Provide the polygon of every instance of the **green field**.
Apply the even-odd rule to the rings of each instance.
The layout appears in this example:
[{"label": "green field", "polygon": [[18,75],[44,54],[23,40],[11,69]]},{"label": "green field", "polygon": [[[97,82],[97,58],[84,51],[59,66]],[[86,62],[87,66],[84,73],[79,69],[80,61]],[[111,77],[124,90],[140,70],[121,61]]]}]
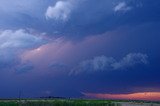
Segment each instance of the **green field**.
[{"label": "green field", "polygon": [[19,101],[15,100],[1,100],[0,102],[0,106],[120,106],[120,104],[112,102],[113,101],[101,100],[70,100],[62,99],[60,100],[23,100]]},{"label": "green field", "polygon": [[79,99],[24,99],[22,100],[0,100],[0,106],[160,106],[159,102],[154,102],[138,101],[122,101],[106,100],[87,100],[81,99],[83,100]]}]

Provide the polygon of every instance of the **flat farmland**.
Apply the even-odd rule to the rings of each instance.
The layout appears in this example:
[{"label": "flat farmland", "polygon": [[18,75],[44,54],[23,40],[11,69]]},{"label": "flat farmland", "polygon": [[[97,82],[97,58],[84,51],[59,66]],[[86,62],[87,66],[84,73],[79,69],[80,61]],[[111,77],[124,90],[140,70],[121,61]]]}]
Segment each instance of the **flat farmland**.
[{"label": "flat farmland", "polygon": [[126,102],[107,100],[79,100],[75,99],[77,100],[71,99],[48,99],[50,100],[44,99],[44,100],[42,99],[38,100],[38,99],[36,100],[26,99],[24,100],[0,100],[0,106],[160,106],[160,104],[155,102],[151,102],[147,103],[143,102],[137,102],[127,101],[129,102],[125,101]]}]

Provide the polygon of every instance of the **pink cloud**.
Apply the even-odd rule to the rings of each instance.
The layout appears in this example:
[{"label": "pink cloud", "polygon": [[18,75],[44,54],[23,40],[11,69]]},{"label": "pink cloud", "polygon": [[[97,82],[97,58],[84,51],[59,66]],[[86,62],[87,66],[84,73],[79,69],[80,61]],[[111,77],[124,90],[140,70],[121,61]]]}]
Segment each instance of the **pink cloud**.
[{"label": "pink cloud", "polygon": [[110,94],[96,93],[82,93],[87,97],[95,98],[104,99],[113,99],[128,100],[146,100],[159,101],[160,99],[160,92],[139,92],[141,93],[137,93],[123,94]]},{"label": "pink cloud", "polygon": [[[68,40],[62,37],[54,40],[47,44],[41,46],[35,49],[26,51],[26,52],[21,55],[22,61],[30,61],[34,64],[35,70],[37,70],[42,73],[42,76],[44,73],[44,69],[46,74],[48,70],[49,71],[48,67],[51,63],[55,62],[67,64],[69,67],[73,67],[73,66],[78,64],[79,62],[93,57],[97,55],[102,55],[107,52],[109,53],[114,43],[117,42],[117,38],[113,35],[117,35],[116,34],[115,32],[109,32],[101,35],[93,36],[86,37],[85,39],[75,42],[70,40]],[[40,76],[40,73],[39,74]]]}]

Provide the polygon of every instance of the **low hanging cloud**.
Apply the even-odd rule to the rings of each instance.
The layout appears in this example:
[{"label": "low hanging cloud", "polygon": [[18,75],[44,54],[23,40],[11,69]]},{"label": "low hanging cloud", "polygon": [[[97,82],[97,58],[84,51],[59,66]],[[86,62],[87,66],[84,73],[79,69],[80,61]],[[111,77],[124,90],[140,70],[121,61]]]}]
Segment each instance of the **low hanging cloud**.
[{"label": "low hanging cloud", "polygon": [[72,9],[73,11],[74,5],[75,4],[73,0],[67,0],[65,1],[57,1],[55,5],[53,6],[49,6],[47,9],[46,14],[45,12],[46,19],[52,19],[66,21],[69,17],[71,13]]},{"label": "low hanging cloud", "polygon": [[138,53],[131,53],[129,54],[124,57],[119,61],[118,61],[112,57],[101,56],[95,57],[93,59],[82,61],[78,66],[71,70],[70,74],[77,74],[85,72],[86,73],[101,71],[116,70],[120,70],[132,67],[139,64],[147,64],[148,62],[148,58],[147,60],[148,56],[146,54]]},{"label": "low hanging cloud", "polygon": [[126,2],[122,2],[118,3],[114,8],[115,13],[116,12],[123,11],[125,12],[131,10],[133,8],[129,6],[128,6]]}]

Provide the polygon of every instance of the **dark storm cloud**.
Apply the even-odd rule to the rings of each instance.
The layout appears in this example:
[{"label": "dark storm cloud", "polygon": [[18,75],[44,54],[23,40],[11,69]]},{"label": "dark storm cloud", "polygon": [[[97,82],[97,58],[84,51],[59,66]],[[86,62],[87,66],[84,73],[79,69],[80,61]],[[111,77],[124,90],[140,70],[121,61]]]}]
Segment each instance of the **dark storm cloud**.
[{"label": "dark storm cloud", "polygon": [[[159,32],[160,24],[160,1],[146,0],[67,0],[34,0],[30,1],[26,0],[0,0],[0,27],[1,31],[0,34],[0,70],[6,70],[4,71],[0,71],[0,93],[2,97],[16,97],[17,93],[17,89],[23,89],[25,93],[23,97],[34,97],[43,96],[44,92],[52,92],[49,94],[55,96],[76,97],[81,97],[81,92],[110,93],[126,93],[142,91],[155,91],[160,92],[159,79],[160,71],[160,54],[159,56],[160,49],[158,45],[160,45],[160,30]],[[72,75],[67,75],[73,68],[87,71],[91,71],[91,73]],[[50,42],[46,42],[45,38],[50,39]],[[111,71],[101,71],[106,69]],[[78,70],[74,70],[75,73]],[[18,74],[22,72],[24,74]],[[29,59],[30,63],[27,62]]]},{"label": "dark storm cloud", "polygon": [[[106,32],[117,28],[124,25],[131,25],[135,24],[135,25],[147,22],[158,21],[160,16],[158,15],[159,11],[158,7],[159,1],[153,2],[150,0],[146,1],[142,0],[122,0],[124,1],[118,0],[103,0],[99,1],[93,0],[92,1],[88,0],[81,0],[83,1],[77,0],[68,0],[64,1],[58,0],[47,1],[49,0],[43,1],[38,2],[40,1],[35,0],[31,2],[27,2],[24,0],[22,1],[15,1],[15,2],[11,4],[7,3],[9,2],[1,1],[2,10],[1,8],[2,14],[0,24],[1,29],[2,28],[32,28],[37,30],[40,32],[45,32],[52,36],[66,36],[74,38],[83,38],[86,36],[90,35],[94,35]],[[150,14],[146,13],[147,10],[149,12],[153,14]],[[9,1],[13,2],[12,0]],[[39,2],[38,4],[36,3]],[[47,19],[45,18],[48,17]]]},{"label": "dark storm cloud", "polygon": [[[68,36],[76,38],[82,38],[85,36],[99,34],[112,30],[116,29],[121,26],[128,25],[138,25],[142,24],[146,22],[159,21],[159,17],[158,12],[159,14],[159,9],[156,9],[157,5],[154,2],[148,3],[150,1],[139,1],[131,0],[127,1],[115,0],[110,1],[110,0],[95,1],[95,0],[91,1],[87,0],[82,1],[76,5],[72,6],[72,0],[68,0],[63,3],[60,1],[56,3],[62,5],[52,5],[52,9],[50,7],[50,10],[48,14],[50,13],[51,15],[52,11],[51,10],[55,13],[52,18],[48,20],[52,23],[52,26],[56,33],[57,34]],[[67,16],[67,20],[63,22],[63,19],[60,21],[62,17]],[[64,11],[60,13],[60,10],[64,10],[62,9],[67,8],[68,11]],[[149,11],[153,14],[149,14],[145,12]],[[64,4],[69,4],[70,5],[66,5]],[[57,15],[57,16],[54,15],[58,14]]]},{"label": "dark storm cloud", "polygon": [[[0,28],[32,28],[37,30],[41,32],[45,32],[49,34],[50,35],[54,35],[54,36],[58,35],[74,37],[74,38],[79,37],[83,38],[84,36],[93,34],[94,35],[99,33],[103,33],[107,31],[116,27],[118,27],[114,24],[117,23],[118,19],[128,14],[127,12],[124,14],[119,15],[115,13],[115,9],[119,11],[124,11],[129,10],[130,7],[133,7],[133,11],[137,2],[132,3],[126,1],[116,0],[111,0],[113,1],[107,0],[98,1],[94,0],[95,1],[84,0],[80,1],[80,0],[73,0],[59,1],[55,0],[51,1],[40,1],[40,2],[36,0],[31,2],[26,2],[26,0],[20,1],[20,2],[16,0],[14,3],[9,4],[8,2],[2,1],[1,2],[1,6],[2,8],[0,10],[2,13],[0,24]],[[10,0],[10,3],[14,1]],[[36,3],[39,2],[38,4]],[[87,29],[89,30],[84,30]]]}]

